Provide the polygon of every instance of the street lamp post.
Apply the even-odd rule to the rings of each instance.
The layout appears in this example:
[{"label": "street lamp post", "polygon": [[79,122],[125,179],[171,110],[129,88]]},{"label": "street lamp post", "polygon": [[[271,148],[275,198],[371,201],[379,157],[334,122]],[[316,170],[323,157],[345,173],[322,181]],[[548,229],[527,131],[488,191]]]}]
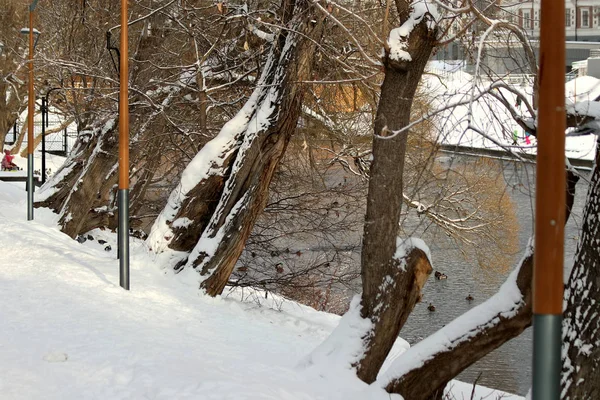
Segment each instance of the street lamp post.
[{"label": "street lamp post", "polygon": [[41,181],[43,185],[46,181],[46,148],[45,129],[47,125],[47,120],[48,118],[46,96],[43,96],[42,99],[41,107],[40,107],[42,123],[42,149],[41,172]]},{"label": "street lamp post", "polygon": [[49,124],[49,97],[52,92],[56,90],[63,90],[63,87],[55,87],[47,90],[44,96],[42,96],[40,109],[42,117],[42,177],[41,177],[43,185],[46,180],[46,153],[45,130]]},{"label": "street lamp post", "polygon": [[121,0],[121,23],[120,46],[120,70],[119,121],[119,169],[118,212],[119,223],[118,230],[120,274],[120,286],[126,290],[129,290],[129,113],[128,90],[128,21],[127,0]]},{"label": "street lamp post", "polygon": [[563,300],[563,272],[566,170],[565,172],[565,134],[566,126],[565,103],[565,12],[564,3],[551,0],[541,0],[540,54],[540,80],[538,118],[538,143],[536,177],[535,228],[533,288],[533,375],[532,400],[558,400],[560,396],[562,304]]},{"label": "street lamp post", "polygon": [[[29,7],[29,27],[27,31],[29,39],[29,61],[28,65],[29,73],[28,98],[28,144],[27,148],[28,158],[27,163],[28,167],[27,180],[27,220],[34,220],[33,205],[33,194],[34,190],[33,175],[34,162],[33,158],[34,142],[34,126],[35,104],[34,79],[34,70],[33,59],[35,43],[34,41],[33,14],[39,0],[33,0]],[[39,32],[35,30],[35,32],[39,39]],[[20,33],[26,33],[23,28]]]}]

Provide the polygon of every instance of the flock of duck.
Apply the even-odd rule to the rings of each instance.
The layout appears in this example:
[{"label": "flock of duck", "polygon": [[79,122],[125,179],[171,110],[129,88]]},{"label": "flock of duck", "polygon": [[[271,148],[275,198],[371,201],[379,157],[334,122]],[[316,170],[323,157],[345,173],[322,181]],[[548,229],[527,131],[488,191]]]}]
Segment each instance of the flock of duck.
[{"label": "flock of duck", "polygon": [[[436,280],[445,280],[449,277],[447,275],[438,271],[435,271],[434,275]],[[436,307],[430,302],[428,307],[427,308],[428,310],[432,312],[436,310]],[[466,300],[470,302],[474,300],[473,296],[470,293],[466,298]]]}]

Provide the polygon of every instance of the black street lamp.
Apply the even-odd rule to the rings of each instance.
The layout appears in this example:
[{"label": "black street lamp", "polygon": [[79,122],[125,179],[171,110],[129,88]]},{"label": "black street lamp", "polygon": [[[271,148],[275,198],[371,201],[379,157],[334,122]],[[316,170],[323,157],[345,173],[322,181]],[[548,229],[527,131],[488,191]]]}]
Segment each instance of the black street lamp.
[{"label": "black street lamp", "polygon": [[40,109],[42,118],[42,168],[42,184],[46,183],[46,147],[45,130],[49,125],[49,97],[52,92],[65,89],[61,87],[54,87],[47,90],[45,95],[42,96]]}]

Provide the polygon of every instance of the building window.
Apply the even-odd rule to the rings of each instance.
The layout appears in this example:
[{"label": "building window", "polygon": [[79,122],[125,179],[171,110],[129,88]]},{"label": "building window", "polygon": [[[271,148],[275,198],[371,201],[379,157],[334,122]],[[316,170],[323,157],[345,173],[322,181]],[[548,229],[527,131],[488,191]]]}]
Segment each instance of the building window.
[{"label": "building window", "polygon": [[565,11],[565,15],[566,21],[565,19],[566,24],[566,27],[571,27],[571,11],[568,7]]},{"label": "building window", "polygon": [[586,28],[587,28],[590,26],[589,19],[589,10],[587,9],[582,9],[581,12],[581,27]]},{"label": "building window", "polygon": [[523,28],[528,29],[532,28],[531,27],[531,15],[530,11],[527,10],[526,12],[524,9],[523,14]]}]

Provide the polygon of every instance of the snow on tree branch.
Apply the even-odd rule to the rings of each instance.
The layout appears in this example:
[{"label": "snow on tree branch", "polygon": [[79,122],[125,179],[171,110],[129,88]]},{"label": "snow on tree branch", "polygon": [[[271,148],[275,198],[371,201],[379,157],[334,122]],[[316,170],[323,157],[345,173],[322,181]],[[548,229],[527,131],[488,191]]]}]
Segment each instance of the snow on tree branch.
[{"label": "snow on tree branch", "polygon": [[411,12],[407,20],[399,27],[391,30],[388,39],[387,44],[389,48],[389,55],[390,59],[398,61],[412,61],[412,58],[406,50],[409,36],[415,27],[425,18],[428,29],[433,30],[436,26],[439,19],[439,14],[436,5],[426,0],[417,0],[411,3]]},{"label": "snow on tree branch", "polygon": [[468,312],[460,316],[435,333],[413,346],[390,366],[388,370],[384,372],[378,380],[377,385],[384,388],[410,371],[420,367],[427,361],[434,358],[436,354],[455,347],[480,333],[486,326],[499,324],[503,318],[509,318],[517,313],[526,304],[523,295],[517,284],[517,277],[525,259],[531,256],[533,249],[531,240],[529,246],[518,267],[512,272],[496,294],[485,302],[475,307]]}]

